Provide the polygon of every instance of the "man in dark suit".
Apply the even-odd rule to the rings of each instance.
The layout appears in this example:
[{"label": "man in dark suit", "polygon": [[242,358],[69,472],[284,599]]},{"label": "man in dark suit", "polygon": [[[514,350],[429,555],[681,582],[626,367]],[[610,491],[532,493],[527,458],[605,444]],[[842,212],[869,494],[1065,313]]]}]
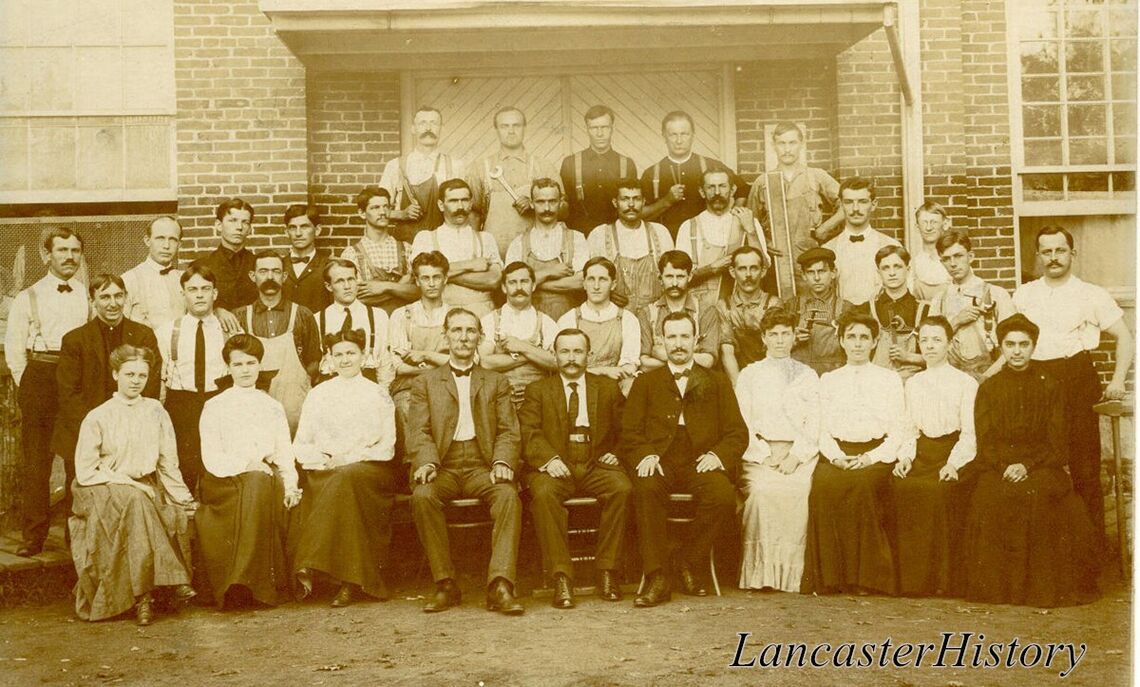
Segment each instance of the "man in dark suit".
[{"label": "man in dark suit", "polygon": [[528,476],[535,526],[544,561],[544,568],[553,574],[555,585],[554,608],[570,608],[574,606],[571,581],[572,565],[568,544],[568,514],[563,502],[580,491],[597,497],[602,504],[595,561],[599,572],[598,589],[602,599],[614,601],[622,598],[616,572],[627,524],[627,506],[632,486],[617,457],[623,397],[616,381],[586,372],[590,340],[580,329],[564,329],[554,338],[554,351],[560,374],[533,382],[527,387],[519,415],[526,462],[535,469]]},{"label": "man in dark suit", "polygon": [[285,258],[285,275],[282,287],[284,298],[307,308],[317,314],[332,302],[331,293],[325,288],[323,273],[329,257],[327,252],[316,247],[315,241],[320,232],[320,218],[315,210],[300,204],[295,204],[288,207],[284,215],[285,232],[290,242],[290,249]]},{"label": "man in dark suit", "polygon": [[59,405],[51,442],[53,453],[62,457],[66,470],[68,494],[74,475],[74,455],[80,426],[87,413],[110,398],[116,388],[108,357],[117,346],[124,344],[150,348],[157,356],[143,394],[158,399],[162,365],[154,332],[148,326],[123,317],[127,294],[123,280],[118,275],[100,274],[90,280],[89,292],[95,318],[63,335],[59,363],[56,369]]},{"label": "man in dark suit", "polygon": [[714,540],[735,514],[735,495],[733,484],[742,454],[748,443],[747,429],[740,412],[732,386],[724,375],[692,364],[696,323],[687,311],[670,312],[662,323],[668,363],[635,379],[623,415],[621,456],[628,468],[634,471],[634,501],[646,584],[635,600],[635,607],[652,607],[669,599],[670,588],[665,569],[667,552],[666,525],[670,492],[688,492],[694,495],[696,514],[689,541],[681,547],[679,571],[684,593],[703,597],[708,592],[702,569],[706,566]]},{"label": "man in dark suit", "polygon": [[424,612],[438,612],[459,604],[462,596],[455,582],[444,510],[446,503],[459,497],[476,497],[488,504],[493,522],[487,596],[487,608],[509,615],[521,615],[525,610],[513,595],[521,520],[521,504],[514,480],[519,461],[520,435],[507,378],[475,365],[474,356],[483,333],[479,319],[467,309],[453,308],[445,316],[444,327],[450,351],[449,364],[417,376],[412,383],[405,444],[413,467],[412,511],[418,533],[431,567],[437,590],[424,607]]}]

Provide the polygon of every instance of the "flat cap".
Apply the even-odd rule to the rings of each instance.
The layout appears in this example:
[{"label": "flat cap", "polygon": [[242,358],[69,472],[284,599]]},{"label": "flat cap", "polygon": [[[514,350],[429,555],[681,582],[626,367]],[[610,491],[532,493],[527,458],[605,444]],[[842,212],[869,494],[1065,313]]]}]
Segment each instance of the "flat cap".
[{"label": "flat cap", "polygon": [[804,252],[798,256],[797,261],[801,268],[806,269],[817,262],[822,261],[826,261],[833,267],[835,266],[836,256],[832,250],[821,247],[815,247]]}]

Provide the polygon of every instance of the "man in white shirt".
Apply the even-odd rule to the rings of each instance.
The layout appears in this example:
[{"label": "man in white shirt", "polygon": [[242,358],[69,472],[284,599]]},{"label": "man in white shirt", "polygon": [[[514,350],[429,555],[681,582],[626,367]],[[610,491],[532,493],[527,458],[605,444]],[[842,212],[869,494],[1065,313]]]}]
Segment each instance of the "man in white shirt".
[{"label": "man in white shirt", "polygon": [[528,384],[544,377],[558,368],[551,349],[558,328],[552,319],[535,308],[531,300],[535,281],[533,268],[522,262],[512,262],[504,269],[502,288],[507,300],[503,306],[484,316],[481,321],[484,338],[480,351],[483,367],[502,373],[509,379],[512,389],[512,399],[516,408],[522,403],[524,391]]},{"label": "man in white shirt", "polygon": [[638,315],[646,305],[661,296],[661,285],[658,275],[658,259],[665,252],[674,248],[672,236],[664,225],[642,220],[641,215],[644,205],[644,198],[639,182],[630,179],[618,182],[613,202],[619,219],[614,223],[601,225],[591,230],[587,242],[593,257],[604,257],[612,261],[619,271],[612,296],[614,303]]},{"label": "man in white shirt", "polygon": [[444,303],[442,296],[447,281],[449,265],[447,258],[436,250],[416,255],[412,263],[412,273],[421,295],[418,301],[396,309],[389,321],[389,342],[395,375],[391,388],[391,394],[396,407],[397,424],[401,440],[407,416],[411,383],[419,375],[446,364],[449,358],[443,323],[450,306]]},{"label": "man in white shirt", "polygon": [[409,154],[387,161],[379,185],[389,193],[393,207],[392,218],[397,223],[393,230],[398,240],[410,242],[419,232],[432,230],[443,221],[437,205],[440,184],[451,178],[464,178],[466,169],[463,161],[439,149],[442,126],[442,113],[434,107],[422,106],[414,113],[412,124],[415,141],[414,149]]},{"label": "man in white shirt", "polygon": [[944,207],[935,201],[927,201],[915,211],[916,224],[922,243],[912,256],[909,288],[917,299],[924,301],[931,302],[940,296],[951,283],[951,277],[941,262],[937,245],[939,239],[950,230],[951,222]]},{"label": "man in white shirt", "polygon": [[513,240],[506,251],[506,263],[521,261],[530,265],[537,274],[533,299],[535,308],[556,320],[582,301],[582,278],[580,271],[589,257],[589,250],[586,239],[581,233],[571,230],[557,218],[563,202],[561,187],[553,179],[540,178],[533,183],[530,191],[535,219],[534,224]]},{"label": "man in white shirt", "polygon": [[16,554],[26,557],[42,552],[50,524],[50,479],[54,454],[51,448],[52,433],[58,409],[57,369],[63,336],[88,321],[89,309],[86,286],[75,277],[83,255],[83,239],[66,226],[46,230],[42,245],[49,274],[15,296],[9,309],[4,345],[5,360],[18,391],[17,397],[22,417],[22,543]]},{"label": "man in white shirt", "polygon": [[840,186],[839,196],[845,219],[844,227],[841,233],[823,245],[835,253],[838,278],[839,297],[855,306],[865,303],[878,293],[881,283],[874,257],[878,250],[887,245],[902,245],[897,241],[871,227],[871,217],[876,207],[874,181],[860,177],[851,177],[843,181]]},{"label": "man in white shirt", "polygon": [[331,258],[323,270],[324,286],[332,296],[333,302],[317,313],[318,334],[321,341],[322,356],[319,369],[321,380],[335,376],[332,360],[324,343],[325,336],[344,330],[362,330],[365,335],[365,344],[363,353],[362,374],[371,381],[377,382],[386,387],[391,383],[394,373],[388,344],[389,318],[382,308],[370,307],[357,298],[358,286],[358,271],[355,264],[342,258]]},{"label": "man in white shirt", "polygon": [[[1036,245],[1044,270],[1041,278],[1018,287],[1013,296],[1014,306],[1040,328],[1039,340],[1032,356],[1043,371],[1057,379],[1066,396],[1065,409],[1069,440],[1069,466],[1074,488],[1084,502],[1098,534],[1104,533],[1104,507],[1100,476],[1101,458],[1098,417],[1092,407],[1099,399],[1117,400],[1125,395],[1125,381],[1135,353],[1133,337],[1123,319],[1123,312],[1105,289],[1082,280],[1072,274],[1072,261],[1076,254],[1072,235],[1064,227],[1046,226],[1038,231]],[[1115,364],[1110,382],[1103,392],[1090,352],[1099,346],[1101,332],[1106,332],[1116,339]]]}]

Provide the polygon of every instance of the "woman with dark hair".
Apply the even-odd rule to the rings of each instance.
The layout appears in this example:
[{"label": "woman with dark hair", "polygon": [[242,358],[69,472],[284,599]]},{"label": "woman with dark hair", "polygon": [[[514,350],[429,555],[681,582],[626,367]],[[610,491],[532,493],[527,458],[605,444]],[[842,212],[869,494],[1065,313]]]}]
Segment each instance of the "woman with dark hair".
[{"label": "woman with dark hair", "polygon": [[337,376],[312,388],[305,400],[293,446],[301,471],[301,483],[304,490],[290,534],[290,548],[302,598],[311,592],[315,572],[325,575],[340,587],[331,605],[338,607],[350,605],[362,591],[373,598],[386,599],[388,595],[381,573],[390,540],[390,514],[396,486],[397,469],[393,462],[395,438],[394,405],[386,389],[360,375],[366,336],[361,330],[350,330],[328,335],[324,342]]},{"label": "woman with dark hair", "polygon": [[153,350],[122,344],[110,354],[110,363],[117,390],[111,398],[88,413],[81,425],[76,450],[76,477],[73,489],[73,514],[69,521],[72,554],[78,578],[75,590],[77,615],[86,621],[114,617],[135,607],[139,625],[149,625],[153,620],[152,593],[156,588],[171,587],[175,607],[196,595],[190,587],[188,517],[197,506],[180,475],[174,432],[169,416],[157,400],[141,396],[156,360]]}]

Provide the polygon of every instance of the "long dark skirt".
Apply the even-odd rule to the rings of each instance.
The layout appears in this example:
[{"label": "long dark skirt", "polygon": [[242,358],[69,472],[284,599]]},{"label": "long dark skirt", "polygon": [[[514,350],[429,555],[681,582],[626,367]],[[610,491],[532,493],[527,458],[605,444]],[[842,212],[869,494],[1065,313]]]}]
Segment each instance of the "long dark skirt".
[{"label": "long dark skirt", "polygon": [[941,482],[938,475],[960,435],[956,433],[932,439],[921,434],[917,443],[916,456],[909,474],[904,478],[891,477],[891,487],[895,528],[894,546],[898,563],[899,592],[904,595],[927,596],[962,593],[963,572],[961,542],[968,502],[970,465],[963,466],[957,482]]},{"label": "long dark skirt", "polygon": [[[826,593],[856,589],[891,594],[897,589],[893,557],[888,531],[888,493],[892,464],[879,463],[857,470],[844,470],[833,465],[824,458],[815,467],[809,499],[809,511],[804,568],[801,593]],[[848,456],[855,456],[872,449],[882,441],[878,440],[864,443],[839,442],[840,447]]]},{"label": "long dark skirt", "polygon": [[207,582],[218,607],[224,606],[226,592],[233,586],[242,586],[249,590],[256,601],[268,605],[275,605],[286,600],[289,594],[290,576],[285,554],[286,514],[283,501],[284,489],[280,479],[267,473],[253,471],[222,479],[204,472],[200,482],[200,507],[195,517],[195,526]]},{"label": "long dark skirt", "polygon": [[397,466],[389,462],[368,461],[350,464],[330,470],[301,472],[304,494],[294,513],[289,536],[292,554],[292,571],[307,569],[324,573],[342,584],[356,584],[374,598],[386,599],[388,594],[381,572],[386,558],[391,537],[390,513],[394,499]]},{"label": "long dark skirt", "polygon": [[1002,471],[989,470],[979,475],[969,508],[965,538],[967,565],[967,599],[974,601],[1048,607],[1086,603],[1097,598],[1098,551],[1093,528],[1082,501],[1073,490],[1068,475],[1058,467],[1039,467],[1030,470],[1027,480],[1017,483],[1002,480]]}]

